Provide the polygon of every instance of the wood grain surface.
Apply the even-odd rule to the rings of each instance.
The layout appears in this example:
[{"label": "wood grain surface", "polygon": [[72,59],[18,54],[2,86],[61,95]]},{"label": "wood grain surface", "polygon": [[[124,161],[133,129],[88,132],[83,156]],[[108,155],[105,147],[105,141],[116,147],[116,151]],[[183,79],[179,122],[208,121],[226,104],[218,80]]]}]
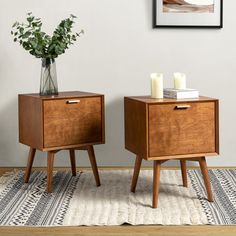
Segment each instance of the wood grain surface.
[{"label": "wood grain surface", "polygon": [[[91,145],[105,143],[105,123],[104,100],[104,95],[99,94],[74,91],[76,92],[62,92],[55,96],[41,96],[37,94],[23,94],[19,95],[19,141],[24,144],[42,151],[47,151]],[[72,103],[76,101],[79,103]]]},{"label": "wood grain surface", "polygon": [[[93,97],[91,98],[61,99],[52,100],[48,100],[44,101],[44,147],[57,147],[76,144],[98,142],[102,140],[102,119],[101,112],[102,106],[101,101],[101,97]],[[67,103],[73,101],[78,101],[78,103],[72,104]]]},{"label": "wood grain surface", "polygon": [[[212,153],[216,151],[215,134],[216,136],[215,117],[215,102],[199,102],[197,103],[187,103],[190,107],[186,109],[176,109],[177,105],[175,103],[162,105],[149,105],[149,157],[168,156],[185,154],[206,153]],[[184,102],[180,104],[184,106]]]},{"label": "wood grain surface", "polygon": [[[125,148],[137,155],[149,160],[154,160],[179,159],[189,157],[214,156],[219,155],[219,104],[217,99],[202,96],[197,99],[183,99],[179,100],[173,99],[153,99],[147,96],[124,97],[125,125]],[[186,105],[190,107],[187,109],[177,109],[175,108],[182,105]]]},{"label": "wood grain surface", "polygon": [[19,129],[19,142],[20,142],[34,148],[41,149],[43,148],[43,118],[42,101],[33,97],[21,95],[19,95],[18,97],[18,101]]},{"label": "wood grain surface", "polygon": [[146,159],[147,155],[148,147],[148,138],[147,133],[148,135],[147,122],[147,105],[144,103],[127,98],[124,98],[124,111],[125,119],[124,117],[125,123],[125,148],[129,150],[139,156]]}]

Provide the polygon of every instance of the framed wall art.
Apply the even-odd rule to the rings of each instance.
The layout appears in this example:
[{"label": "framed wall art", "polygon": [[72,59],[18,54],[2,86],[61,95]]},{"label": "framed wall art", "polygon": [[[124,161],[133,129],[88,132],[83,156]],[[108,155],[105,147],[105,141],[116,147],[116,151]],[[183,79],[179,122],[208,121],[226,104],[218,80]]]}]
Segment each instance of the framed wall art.
[{"label": "framed wall art", "polygon": [[162,27],[188,27],[192,28],[196,27],[201,28],[203,27],[208,28],[223,28],[223,0],[153,0],[153,28]]}]

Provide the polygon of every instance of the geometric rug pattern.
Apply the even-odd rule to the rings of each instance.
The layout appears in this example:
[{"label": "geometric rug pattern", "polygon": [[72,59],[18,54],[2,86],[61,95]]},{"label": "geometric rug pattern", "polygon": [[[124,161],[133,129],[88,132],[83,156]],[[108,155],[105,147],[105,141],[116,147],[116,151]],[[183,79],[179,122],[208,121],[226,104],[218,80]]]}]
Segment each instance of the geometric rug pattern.
[{"label": "geometric rug pattern", "polygon": [[213,170],[209,170],[209,175],[211,180],[212,188],[214,196],[214,203],[211,203],[206,200],[203,193],[205,188],[201,175],[199,170],[192,170],[188,171],[188,175],[191,181],[192,186],[195,191],[197,196],[200,201],[208,220],[208,224],[217,224],[232,225],[236,224],[236,169],[215,169]]},{"label": "geometric rug pattern", "polygon": [[49,193],[45,192],[47,180],[46,176],[46,172],[38,171],[40,172],[32,172],[29,184],[24,183],[24,171],[18,171],[6,174],[0,178],[0,225],[19,225],[32,226],[55,225],[62,225],[66,213],[69,207],[69,203],[77,184],[79,177],[71,178],[71,173],[67,172],[60,172],[54,173],[53,181],[54,191],[53,193]]},{"label": "geometric rug pattern", "polygon": [[96,187],[92,172],[78,172],[74,178],[69,171],[64,171],[54,172],[53,183],[53,192],[48,194],[45,190],[47,181],[46,172],[40,171],[32,172],[29,184],[25,184],[23,180],[24,175],[24,171],[14,171],[6,174],[0,178],[0,225],[31,226],[60,226],[64,225],[69,226],[84,225],[88,226],[97,225],[121,225],[125,223],[133,225],[192,225],[215,224],[232,225],[236,224],[236,169],[220,169],[209,170],[214,199],[213,203],[208,202],[202,177],[200,170],[188,170],[188,189],[182,186],[181,172],[178,170],[161,170],[161,180],[159,194],[158,209],[151,209],[152,199],[152,170],[141,170],[136,189],[136,193],[130,193],[130,186],[133,170],[125,170],[99,171],[102,186]]}]

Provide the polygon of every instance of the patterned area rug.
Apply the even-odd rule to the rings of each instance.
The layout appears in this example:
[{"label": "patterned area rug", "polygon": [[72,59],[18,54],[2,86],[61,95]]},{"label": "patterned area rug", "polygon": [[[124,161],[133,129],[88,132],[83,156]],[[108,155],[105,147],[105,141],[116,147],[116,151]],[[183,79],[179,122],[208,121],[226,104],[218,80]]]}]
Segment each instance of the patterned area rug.
[{"label": "patterned area rug", "polygon": [[130,193],[130,184],[132,176],[132,170],[121,170],[119,171],[100,171],[100,175],[102,186],[96,188],[92,172],[78,173],[76,177],[72,177],[70,172],[55,172],[53,180],[53,193],[49,194],[45,192],[46,186],[46,172],[33,172],[30,180],[30,184],[24,184],[23,179],[24,172],[20,171],[12,172],[5,175],[0,178],[0,225],[54,226],[69,225],[120,225],[126,223],[134,225],[160,224],[161,225],[190,225],[213,224],[236,224],[236,170],[209,170],[214,196],[214,203],[209,203],[206,199],[205,189],[201,175],[198,170],[188,170],[189,187],[185,188],[180,185],[182,181],[180,171],[176,170],[161,170],[161,183],[159,197],[159,205],[157,209],[151,209],[152,197],[152,170],[141,170],[135,194]]},{"label": "patterned area rug", "polygon": [[197,196],[200,201],[208,220],[208,224],[215,224],[236,225],[236,169],[232,169],[224,170],[209,170],[209,173],[212,185],[214,197],[214,203],[211,203],[206,200],[203,193],[204,193],[205,186],[204,186],[201,175],[199,170],[188,171],[188,175],[191,181],[193,187]]},{"label": "patterned area rug", "polygon": [[30,184],[24,184],[24,174],[21,170],[16,172],[12,172],[5,175],[0,178],[0,225],[25,225],[29,226],[58,225],[62,225],[66,213],[69,207],[69,203],[78,182],[80,174],[73,178],[71,178],[71,173],[65,172],[58,172],[54,174],[53,182],[54,190],[52,194],[45,192],[47,181],[46,172],[33,172],[31,175]]}]

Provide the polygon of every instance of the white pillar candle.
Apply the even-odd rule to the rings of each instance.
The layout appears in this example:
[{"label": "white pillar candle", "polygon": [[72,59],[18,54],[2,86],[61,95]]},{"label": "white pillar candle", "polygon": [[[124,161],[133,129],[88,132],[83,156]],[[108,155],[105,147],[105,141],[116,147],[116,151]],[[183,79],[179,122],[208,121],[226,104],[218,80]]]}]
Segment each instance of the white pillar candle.
[{"label": "white pillar candle", "polygon": [[152,73],[151,76],[151,97],[154,98],[163,98],[163,74],[159,73]]},{"label": "white pillar candle", "polygon": [[186,89],[186,75],[183,73],[176,72],[175,74],[174,72],[174,88],[177,89]]}]

